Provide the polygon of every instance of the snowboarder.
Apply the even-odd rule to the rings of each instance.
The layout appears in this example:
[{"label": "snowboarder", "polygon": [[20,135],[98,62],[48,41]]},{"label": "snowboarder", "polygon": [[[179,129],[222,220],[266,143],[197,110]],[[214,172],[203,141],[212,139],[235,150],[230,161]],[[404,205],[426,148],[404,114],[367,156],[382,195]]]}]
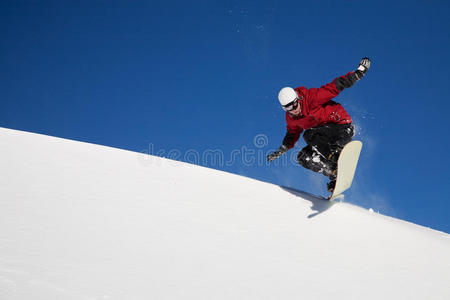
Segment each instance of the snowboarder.
[{"label": "snowboarder", "polygon": [[344,146],[351,141],[354,135],[354,127],[351,117],[339,103],[332,101],[343,89],[351,87],[355,82],[363,78],[370,67],[371,60],[366,57],[361,60],[358,67],[355,71],[342,76],[319,88],[312,88],[298,87],[294,89],[290,87],[285,87],[280,90],[278,97],[280,104],[286,112],[287,132],[279,149],[267,156],[267,161],[272,161],[283,155],[294,146],[299,139],[302,132],[305,131],[303,136],[307,145],[298,154],[297,159],[300,165],[315,172],[319,172],[331,179],[327,186],[328,191],[332,192],[336,183],[337,165],[337,159]]}]

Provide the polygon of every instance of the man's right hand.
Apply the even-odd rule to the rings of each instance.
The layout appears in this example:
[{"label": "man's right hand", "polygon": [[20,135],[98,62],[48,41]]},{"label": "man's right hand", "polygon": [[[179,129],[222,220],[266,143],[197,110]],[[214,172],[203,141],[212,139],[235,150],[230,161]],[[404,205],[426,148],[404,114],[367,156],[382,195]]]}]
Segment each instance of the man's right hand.
[{"label": "man's right hand", "polygon": [[285,154],[289,149],[285,145],[281,145],[279,149],[274,152],[267,155],[267,161],[269,161],[269,162],[274,160]]}]

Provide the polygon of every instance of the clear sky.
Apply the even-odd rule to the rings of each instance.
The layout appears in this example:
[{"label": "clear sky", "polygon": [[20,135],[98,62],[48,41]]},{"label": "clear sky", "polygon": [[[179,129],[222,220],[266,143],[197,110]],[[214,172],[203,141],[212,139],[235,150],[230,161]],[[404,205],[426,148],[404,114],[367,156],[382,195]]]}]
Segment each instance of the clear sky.
[{"label": "clear sky", "polygon": [[[450,232],[450,203],[447,189],[449,182],[447,172],[450,168],[449,150],[450,108],[448,92],[450,61],[450,6],[449,1],[423,1],[139,1],[0,1],[0,126],[166,156],[262,180],[325,196],[326,178],[297,166],[294,159],[268,165],[263,160],[268,151],[279,147],[285,132],[284,113],[278,105],[277,96],[279,89],[285,86],[317,87],[356,68],[360,59],[365,56],[372,58],[372,67],[366,77],[336,98],[350,113],[358,130],[355,138],[363,141],[364,146],[353,187],[346,194],[345,201],[429,227]],[[301,140],[289,154],[294,156],[306,144]],[[208,155],[215,149],[215,160]]]}]

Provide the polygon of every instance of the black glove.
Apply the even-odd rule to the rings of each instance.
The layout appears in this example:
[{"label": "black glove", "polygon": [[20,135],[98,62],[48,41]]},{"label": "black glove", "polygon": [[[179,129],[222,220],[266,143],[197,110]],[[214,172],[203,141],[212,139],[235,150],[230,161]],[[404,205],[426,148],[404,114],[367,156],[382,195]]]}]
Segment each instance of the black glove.
[{"label": "black glove", "polygon": [[274,160],[285,154],[289,149],[285,145],[281,145],[279,149],[274,152],[267,155],[267,161],[269,161],[269,162]]},{"label": "black glove", "polygon": [[362,79],[370,67],[371,63],[371,61],[369,58],[365,57],[364,59],[363,57],[356,71],[355,72],[357,79],[358,80]]}]

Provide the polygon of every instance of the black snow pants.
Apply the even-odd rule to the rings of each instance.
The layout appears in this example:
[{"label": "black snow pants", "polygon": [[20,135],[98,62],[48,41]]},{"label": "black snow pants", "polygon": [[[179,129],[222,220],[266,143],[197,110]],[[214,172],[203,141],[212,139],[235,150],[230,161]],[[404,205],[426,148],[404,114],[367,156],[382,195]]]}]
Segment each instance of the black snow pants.
[{"label": "black snow pants", "polygon": [[331,124],[325,124],[306,130],[303,136],[307,146],[302,149],[298,154],[297,158],[300,165],[315,172],[319,172],[328,177],[333,176],[335,170],[337,166],[337,159],[344,146],[351,141],[354,135],[354,124]]}]

